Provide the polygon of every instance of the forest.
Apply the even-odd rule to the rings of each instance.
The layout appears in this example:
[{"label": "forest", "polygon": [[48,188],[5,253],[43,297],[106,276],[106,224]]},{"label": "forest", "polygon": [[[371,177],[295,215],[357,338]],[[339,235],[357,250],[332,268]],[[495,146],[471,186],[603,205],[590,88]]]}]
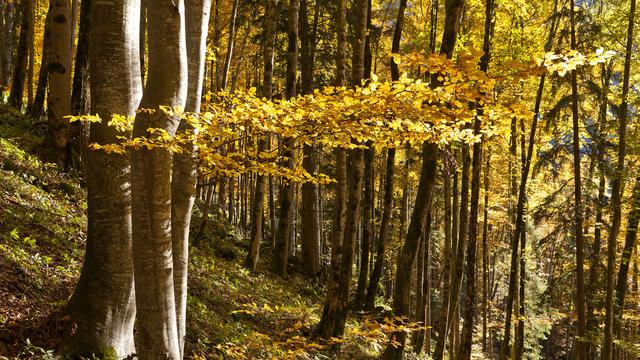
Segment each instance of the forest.
[{"label": "forest", "polygon": [[635,26],[637,0],[0,0],[0,359],[486,359],[632,360],[640,358],[640,257],[636,240],[640,216],[640,128],[637,117],[640,100],[640,37]]}]

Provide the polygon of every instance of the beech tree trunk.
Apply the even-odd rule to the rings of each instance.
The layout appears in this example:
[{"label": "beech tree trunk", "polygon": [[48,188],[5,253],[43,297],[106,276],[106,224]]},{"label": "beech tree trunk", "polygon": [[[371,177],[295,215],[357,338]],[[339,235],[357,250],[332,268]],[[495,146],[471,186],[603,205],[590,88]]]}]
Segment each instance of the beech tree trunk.
[{"label": "beech tree trunk", "polygon": [[49,61],[47,66],[49,74],[49,83],[47,99],[48,127],[47,139],[53,154],[51,159],[60,166],[68,166],[68,159],[69,123],[63,116],[69,115],[71,110],[70,98],[71,94],[71,54],[69,46],[71,31],[69,23],[70,11],[70,5],[69,0],[50,0],[51,22],[51,49]]},{"label": "beech tree trunk", "polygon": [[239,0],[234,0],[233,5],[231,12],[231,19],[229,27],[229,36],[227,44],[227,50],[225,59],[224,66],[221,77],[221,89],[226,90],[232,58],[233,58],[237,25],[237,15],[239,4]]},{"label": "beech tree trunk", "polygon": [[[132,247],[131,188],[131,174],[128,156],[89,150],[86,165],[88,220],[87,247],[80,279],[67,308],[70,319],[64,353],[72,357],[82,356],[87,358],[108,356],[127,357],[135,352],[133,335],[135,311]],[[112,114],[125,115],[134,115],[142,95],[142,90],[139,77],[137,22],[125,21],[129,18],[135,18],[139,12],[139,3],[131,0],[115,0],[106,2],[97,2],[91,7],[92,19],[90,35],[91,46],[89,56],[94,68],[90,85],[93,95],[91,109],[104,120],[91,126],[90,141],[101,144],[117,143],[120,134],[106,124]],[[108,31],[111,36],[102,36]]]},{"label": "beech tree trunk", "polygon": [[[146,149],[132,149],[132,188],[133,242],[137,315],[137,356],[142,359],[181,359],[181,351],[178,324],[178,314],[181,299],[176,299],[176,290],[180,295],[181,285],[173,283],[187,274],[180,272],[181,261],[187,254],[172,254],[173,243],[172,238],[172,201],[171,170],[172,156],[168,150],[162,148]],[[187,83],[188,71],[185,35],[185,6],[183,1],[179,0],[173,3],[156,1],[147,3],[148,21],[148,50],[149,54],[148,77],[140,108],[154,110],[153,112],[139,112],[135,119],[133,137],[146,137],[148,128],[162,128],[172,137],[178,129],[180,118],[160,111],[160,106],[185,108],[187,100]]]}]

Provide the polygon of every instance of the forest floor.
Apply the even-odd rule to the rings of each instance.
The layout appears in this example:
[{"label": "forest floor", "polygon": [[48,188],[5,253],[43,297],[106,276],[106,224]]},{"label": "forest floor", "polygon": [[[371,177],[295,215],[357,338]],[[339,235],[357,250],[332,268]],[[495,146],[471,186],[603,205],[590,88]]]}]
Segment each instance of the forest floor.
[{"label": "forest floor", "polygon": [[[71,294],[80,272],[84,250],[86,195],[79,174],[60,171],[56,166],[39,160],[45,124],[22,115],[8,107],[0,105],[0,358],[54,358],[55,350],[59,347],[64,321],[59,315]],[[345,337],[341,342],[319,343],[310,337],[313,327],[319,321],[324,292],[319,282],[294,273],[286,281],[268,271],[268,254],[256,274],[251,273],[242,266],[248,241],[214,215],[202,242],[191,250],[188,310],[187,347],[190,359],[227,358],[232,359],[277,358],[342,359],[371,358],[380,352],[387,342],[383,323],[360,313],[349,323]],[[196,203],[193,224],[197,229],[202,219]]]}]

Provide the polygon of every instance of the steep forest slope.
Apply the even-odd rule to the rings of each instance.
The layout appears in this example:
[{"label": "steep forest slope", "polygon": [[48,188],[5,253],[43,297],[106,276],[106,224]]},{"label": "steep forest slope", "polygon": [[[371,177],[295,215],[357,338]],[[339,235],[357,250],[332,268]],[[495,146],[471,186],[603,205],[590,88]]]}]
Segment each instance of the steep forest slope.
[{"label": "steep forest slope", "polygon": [[[85,236],[85,193],[80,176],[63,172],[55,166],[40,160],[38,154],[42,138],[37,135],[44,131],[37,121],[24,116],[5,106],[0,106],[0,300],[0,358],[52,358],[64,331],[65,317],[59,315],[75,286],[82,264]],[[191,358],[225,358],[238,359],[261,358],[368,358],[374,356],[387,340],[380,324],[367,318],[357,317],[343,340],[339,355],[334,343],[318,344],[309,339],[311,326],[317,322],[322,300],[322,291],[316,282],[295,273],[287,281],[261,268],[256,276],[241,266],[249,241],[214,216],[199,247],[193,247],[190,259],[190,288],[187,342]],[[198,216],[194,221],[194,228],[199,228],[201,220]],[[201,215],[196,205],[195,216]]]}]

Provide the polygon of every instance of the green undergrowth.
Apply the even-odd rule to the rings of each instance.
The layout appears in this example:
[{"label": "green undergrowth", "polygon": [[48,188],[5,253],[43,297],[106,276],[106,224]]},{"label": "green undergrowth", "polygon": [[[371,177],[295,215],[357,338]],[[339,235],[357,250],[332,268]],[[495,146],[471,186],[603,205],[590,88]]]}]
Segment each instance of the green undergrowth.
[{"label": "green undergrowth", "polygon": [[[57,316],[71,294],[80,272],[86,238],[85,191],[81,186],[81,177],[62,172],[57,166],[39,160],[44,129],[42,125],[0,104],[0,358],[38,359],[53,358],[53,350],[59,346],[61,330]],[[383,324],[363,315],[357,315],[349,322],[343,342],[313,340],[313,326],[318,323],[325,292],[319,282],[295,273],[285,280],[268,271],[271,248],[265,246],[257,273],[252,273],[242,266],[249,241],[229,227],[218,213],[211,216],[202,241],[191,248],[188,311],[187,348],[188,358],[201,359],[366,359],[377,355],[387,341]],[[202,219],[200,211],[196,205],[193,222],[194,234],[199,229]]]}]

